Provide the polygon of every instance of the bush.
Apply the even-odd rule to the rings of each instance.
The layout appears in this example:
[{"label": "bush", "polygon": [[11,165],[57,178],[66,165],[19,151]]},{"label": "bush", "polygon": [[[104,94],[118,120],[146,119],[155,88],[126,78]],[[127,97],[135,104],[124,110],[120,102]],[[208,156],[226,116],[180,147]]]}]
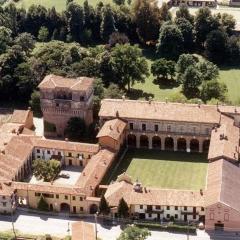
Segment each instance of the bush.
[{"label": "bush", "polygon": [[48,203],[46,201],[43,197],[44,196],[41,196],[39,202],[38,203],[38,207],[37,205],[38,210],[43,211],[49,211]]},{"label": "bush", "polygon": [[55,124],[47,122],[48,121],[44,121],[44,131],[49,132],[56,132],[56,128]]}]

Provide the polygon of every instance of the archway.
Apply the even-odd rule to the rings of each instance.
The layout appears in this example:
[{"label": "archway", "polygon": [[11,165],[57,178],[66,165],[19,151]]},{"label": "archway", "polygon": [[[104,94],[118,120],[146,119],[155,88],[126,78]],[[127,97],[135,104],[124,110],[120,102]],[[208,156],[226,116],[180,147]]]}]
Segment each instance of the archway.
[{"label": "archway", "polygon": [[152,147],[156,149],[156,148],[161,149],[161,138],[157,136],[154,136],[152,139]]},{"label": "archway", "polygon": [[128,146],[132,147],[136,147],[136,136],[132,134],[129,134],[127,139],[128,145]]},{"label": "archway", "polygon": [[186,151],[186,139],[183,138],[179,138],[177,141],[177,147],[178,151]]},{"label": "archway", "polygon": [[199,152],[199,141],[196,139],[191,139],[190,144],[190,148],[191,152]]},{"label": "archway", "polygon": [[91,214],[95,214],[98,210],[98,206],[95,204],[91,204],[90,207],[89,211],[90,213]]},{"label": "archway", "polygon": [[203,150],[204,152],[208,152],[210,143],[210,140],[204,140],[203,143]]},{"label": "archway", "polygon": [[70,205],[66,203],[61,203],[60,207],[61,211],[66,212],[70,212]]},{"label": "archway", "polygon": [[174,148],[174,141],[172,137],[166,137],[165,140],[165,150],[173,150]]},{"label": "archway", "polygon": [[148,138],[146,135],[141,135],[140,138],[140,147],[147,148],[149,147],[149,143]]}]

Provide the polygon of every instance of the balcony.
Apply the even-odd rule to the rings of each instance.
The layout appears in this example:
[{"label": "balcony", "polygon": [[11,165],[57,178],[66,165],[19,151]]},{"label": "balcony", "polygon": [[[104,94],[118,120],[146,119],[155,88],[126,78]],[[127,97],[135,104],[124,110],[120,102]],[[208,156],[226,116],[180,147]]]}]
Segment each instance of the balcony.
[{"label": "balcony", "polygon": [[155,134],[162,135],[160,134],[167,135],[171,135],[188,136],[197,136],[208,137],[211,135],[207,133],[202,134],[204,133],[198,133],[194,132],[196,133],[187,132],[183,131],[185,132],[171,131],[162,131],[164,130],[157,131],[146,129],[148,130],[142,131],[144,130],[134,129],[128,129],[128,132],[133,133],[138,133]]}]

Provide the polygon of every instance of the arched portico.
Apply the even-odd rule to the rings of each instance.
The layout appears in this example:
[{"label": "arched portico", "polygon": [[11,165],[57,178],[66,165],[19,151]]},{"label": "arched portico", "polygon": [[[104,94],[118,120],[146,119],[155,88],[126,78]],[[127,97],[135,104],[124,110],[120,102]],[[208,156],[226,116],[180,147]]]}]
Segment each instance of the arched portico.
[{"label": "arched portico", "polygon": [[178,138],[177,143],[177,150],[180,151],[186,151],[187,147],[187,143],[185,138]]},{"label": "arched portico", "polygon": [[60,208],[62,212],[70,212],[70,205],[66,203],[61,203]]},{"label": "arched portico", "polygon": [[90,215],[91,214],[95,214],[98,210],[98,206],[95,204],[91,204],[89,210]]},{"label": "arched portico", "polygon": [[148,148],[149,146],[149,141],[148,136],[144,135],[141,135],[140,138],[140,147],[144,148]]},{"label": "arched portico", "polygon": [[158,136],[153,136],[152,141],[152,147],[155,149],[161,149],[161,138]]},{"label": "arched portico", "polygon": [[193,152],[199,152],[199,141],[196,139],[191,139],[190,144],[190,151]]},{"label": "arched portico", "polygon": [[174,141],[172,137],[166,137],[165,140],[165,150],[174,150]]},{"label": "arched portico", "polygon": [[129,147],[136,147],[136,136],[133,134],[129,134],[127,138],[127,142]]}]

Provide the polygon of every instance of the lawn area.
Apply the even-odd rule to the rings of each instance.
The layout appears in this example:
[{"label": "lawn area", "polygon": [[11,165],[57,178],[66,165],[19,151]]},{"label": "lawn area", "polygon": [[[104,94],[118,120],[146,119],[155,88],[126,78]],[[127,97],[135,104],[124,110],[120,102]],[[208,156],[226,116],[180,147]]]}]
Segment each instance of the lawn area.
[{"label": "lawn area", "polygon": [[[66,6],[66,0],[30,0],[18,0],[20,1],[15,4],[19,7],[22,7],[26,9],[27,9],[33,4],[42,5],[46,7],[46,8],[50,8],[54,6],[55,6],[56,10],[59,11],[65,10]],[[94,6],[99,2],[101,1],[99,0],[88,0],[89,4],[93,5]],[[112,0],[102,0],[102,2],[106,4],[108,3],[112,3]],[[75,0],[75,2],[80,4],[81,5],[83,4],[84,0]],[[11,0],[8,1],[11,2]]]},{"label": "lawn area", "polygon": [[145,186],[151,187],[155,187],[173,189],[177,189],[194,190],[205,189],[206,180],[207,164],[207,157],[205,154],[191,153],[176,152],[172,152],[153,150],[143,150],[139,149],[133,150],[131,149],[127,154],[119,166],[114,173],[111,180],[116,180],[117,176],[125,171],[131,176],[134,182],[137,178]]}]

